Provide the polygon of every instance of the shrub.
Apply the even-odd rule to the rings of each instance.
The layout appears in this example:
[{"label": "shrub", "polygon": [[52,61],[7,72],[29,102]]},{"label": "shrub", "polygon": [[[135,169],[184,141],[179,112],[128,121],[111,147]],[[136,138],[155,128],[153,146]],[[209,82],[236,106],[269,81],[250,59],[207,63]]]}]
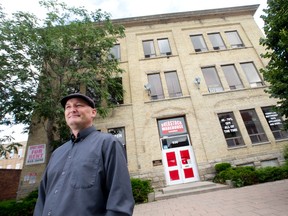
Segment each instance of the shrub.
[{"label": "shrub", "polygon": [[23,199],[18,201],[12,200],[4,201],[0,202],[0,216],[8,216],[6,215],[13,216],[32,216],[36,202],[38,194],[37,189],[36,191],[32,191],[28,196]]},{"label": "shrub", "polygon": [[284,148],[283,155],[287,165],[288,163],[288,146],[287,144]]},{"label": "shrub", "polygon": [[150,180],[146,180],[133,178],[131,180],[133,195],[136,204],[137,203],[143,203],[148,201],[148,194],[154,191],[151,185],[151,181]]},{"label": "shrub", "polygon": [[214,182],[223,184],[227,181],[225,180],[231,180],[236,187],[240,187],[254,184],[258,182],[258,180],[257,176],[255,172],[255,168],[253,167],[238,167],[234,168],[229,168],[224,170],[217,174],[216,175],[213,180]]},{"label": "shrub", "polygon": [[287,178],[287,167],[285,170],[285,166],[282,167],[271,167],[259,168],[256,172],[257,175],[260,183],[267,182],[269,182],[284,179],[286,175]]},{"label": "shrub", "polygon": [[220,163],[215,165],[215,169],[216,173],[220,173],[220,172],[225,170],[229,168],[231,168],[231,164],[226,162],[222,163]]},{"label": "shrub", "polygon": [[232,180],[235,186],[236,187],[240,187],[244,186],[251,185],[258,183],[258,179],[256,174],[255,172],[255,168],[253,167],[237,167],[233,169],[235,169],[235,173],[237,173],[232,177],[231,181]]}]

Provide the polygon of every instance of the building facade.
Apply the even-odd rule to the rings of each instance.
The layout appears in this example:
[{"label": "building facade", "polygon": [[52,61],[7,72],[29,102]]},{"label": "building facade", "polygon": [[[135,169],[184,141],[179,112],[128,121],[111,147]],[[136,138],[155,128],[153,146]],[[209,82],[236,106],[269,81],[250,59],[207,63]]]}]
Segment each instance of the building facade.
[{"label": "building facade", "polygon": [[[24,142],[19,142],[22,146],[16,148],[18,149],[17,152],[12,151],[9,155],[8,154],[6,159],[4,156],[0,157],[0,169],[22,169],[24,161],[25,151],[27,142],[25,141],[26,142],[22,141]],[[8,145],[9,144],[4,144],[3,143],[4,149],[6,145]]]},{"label": "building facade", "polygon": [[[235,166],[250,166],[261,167],[270,165],[275,166],[281,165],[284,161],[282,150],[288,140],[287,133],[282,130],[282,118],[273,111],[276,101],[264,92],[268,84],[264,80],[259,70],[267,65],[267,60],[261,58],[260,54],[265,52],[264,48],[259,45],[259,39],[264,36],[255,22],[253,16],[259,5],[246,6],[148,16],[113,20],[125,26],[125,38],[120,39],[112,51],[115,57],[119,59],[121,68],[125,70],[122,76],[122,83],[124,90],[124,98],[110,114],[106,119],[96,118],[95,123],[98,130],[111,133],[118,137],[126,148],[127,162],[131,177],[150,179],[155,188],[170,185],[196,181],[211,180],[215,174],[214,165],[221,162],[228,162]],[[37,187],[47,162],[45,155],[45,139],[42,127],[33,127],[27,143],[29,147],[39,149],[40,155],[27,152],[25,157],[31,157],[31,161],[26,164],[22,171],[20,183],[20,196]],[[34,176],[35,181],[29,181],[30,176]]]}]

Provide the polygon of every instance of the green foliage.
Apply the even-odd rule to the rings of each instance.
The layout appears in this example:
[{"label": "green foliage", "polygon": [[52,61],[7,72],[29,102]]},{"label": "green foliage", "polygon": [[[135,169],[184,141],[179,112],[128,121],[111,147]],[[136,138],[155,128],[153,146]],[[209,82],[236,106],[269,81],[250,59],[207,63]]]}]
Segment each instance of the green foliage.
[{"label": "green foliage", "polygon": [[[267,52],[261,55],[261,57],[269,59],[268,65],[260,71],[263,73],[264,79],[270,83],[267,92],[273,97],[278,99],[278,106],[274,109],[282,116],[288,116],[288,52],[288,12],[288,2],[285,0],[268,0],[267,3],[268,5],[267,9],[264,9],[265,15],[260,16],[264,22],[264,30],[266,37],[260,39],[260,44],[265,46]],[[287,119],[285,121],[285,128],[288,128]]]},{"label": "green foliage", "polygon": [[222,163],[220,163],[215,165],[215,169],[216,173],[220,173],[220,172],[225,170],[229,168],[231,168],[231,164],[226,162]]},{"label": "green foliage", "polygon": [[151,185],[151,181],[150,180],[146,180],[133,178],[132,177],[131,182],[132,188],[134,200],[135,200],[135,203],[143,203],[148,201],[148,194],[154,191]]},{"label": "green foliage", "polygon": [[285,175],[285,167],[264,167],[266,168],[261,168],[256,170],[256,173],[259,183],[268,182],[279,180],[287,178],[287,172]]},{"label": "green foliage", "polygon": [[216,174],[213,180],[213,182],[224,184],[226,183],[226,180],[231,180],[233,183],[235,187],[239,187],[261,183],[279,180],[286,179],[288,178],[288,164],[285,165],[280,167],[268,167],[256,169],[253,167],[240,167],[230,168],[223,170]]},{"label": "green foliage", "polygon": [[124,37],[124,27],[113,23],[110,19],[110,15],[100,10],[90,11],[82,7],[69,7],[64,3],[60,3],[55,0],[39,1],[39,4],[47,11],[45,19],[41,19],[32,14],[20,11],[10,17],[5,14],[2,7],[0,6],[0,118],[0,124],[10,125],[22,123],[28,125],[32,122],[38,124],[43,122],[49,146],[61,144],[67,139],[68,129],[64,121],[63,109],[59,102],[63,95],[81,90],[84,94],[87,88],[98,106],[98,114],[105,117],[114,104],[108,103],[111,98],[110,92],[112,87],[113,96],[119,100],[123,97],[122,86],[116,84],[116,78],[121,77],[123,71],[119,66],[119,62],[110,56],[110,50],[116,44],[118,39]]},{"label": "green foliage", "polygon": [[32,191],[28,196],[23,199],[19,201],[12,200],[4,201],[0,202],[0,216],[32,216],[36,202],[38,194],[38,192],[36,191]]},{"label": "green foliage", "polygon": [[227,180],[231,180],[236,187],[241,187],[243,186],[255,184],[257,181],[257,177],[255,173],[255,168],[253,167],[237,167],[233,168],[229,168],[224,170],[217,174],[216,175],[213,180],[215,182],[224,184],[226,181]]}]

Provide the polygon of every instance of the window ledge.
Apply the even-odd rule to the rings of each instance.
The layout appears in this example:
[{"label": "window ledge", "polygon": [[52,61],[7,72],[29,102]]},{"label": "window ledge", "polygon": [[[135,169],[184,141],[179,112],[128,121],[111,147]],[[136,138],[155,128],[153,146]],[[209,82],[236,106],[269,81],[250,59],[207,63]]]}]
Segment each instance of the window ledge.
[{"label": "window ledge", "polygon": [[280,139],[275,140],[277,139],[274,140],[277,142],[283,142],[288,141],[288,138],[284,138]]},{"label": "window ledge", "polygon": [[267,88],[267,87],[265,84],[264,86],[254,87],[253,88],[251,87],[246,88],[236,89],[231,90],[229,89],[219,92],[215,92],[209,93],[211,92],[203,93],[201,94],[204,96],[219,94],[229,93],[243,91],[252,90],[256,89]]},{"label": "window ledge", "polygon": [[252,142],[252,147],[257,146],[269,144],[271,144],[271,141],[267,141],[265,142],[255,143],[254,145]]},{"label": "window ledge", "polygon": [[183,96],[170,98],[166,98],[154,100],[145,101],[144,103],[146,104],[147,103],[159,102],[164,101],[176,100],[179,99],[190,98],[190,95],[186,95],[188,96]]},{"label": "window ledge", "polygon": [[246,145],[240,145],[242,146],[228,147],[227,150],[235,150],[244,148],[248,148],[247,147]]},{"label": "window ledge", "polygon": [[153,60],[157,59],[166,58],[168,58],[176,56],[177,55],[170,54],[172,55],[167,55],[157,56],[149,58],[142,58],[138,61],[143,61],[155,59]]}]

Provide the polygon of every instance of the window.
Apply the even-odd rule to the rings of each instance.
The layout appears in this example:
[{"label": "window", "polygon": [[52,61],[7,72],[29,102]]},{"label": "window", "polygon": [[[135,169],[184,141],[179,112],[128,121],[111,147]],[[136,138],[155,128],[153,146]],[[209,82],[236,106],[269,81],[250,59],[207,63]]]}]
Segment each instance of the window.
[{"label": "window", "polygon": [[120,52],[120,45],[118,44],[114,45],[110,50],[110,55],[108,57],[109,59],[113,59],[120,60],[121,57]]},{"label": "window", "polygon": [[262,110],[264,114],[268,124],[276,140],[288,138],[288,132],[284,130],[284,128],[281,117],[278,114],[278,113],[273,110],[273,107],[263,107]]},{"label": "window", "polygon": [[239,89],[243,88],[243,85],[239,77],[234,65],[224,65],[222,66],[221,66],[224,73],[226,79],[228,83],[229,87],[231,90],[235,89]]},{"label": "window", "polygon": [[231,47],[233,48],[237,48],[244,47],[244,45],[237,31],[228,31],[230,32],[225,32],[225,33],[227,37]]},{"label": "window", "polygon": [[208,34],[208,36],[212,44],[214,50],[225,50],[226,48],[220,34],[218,33],[210,33],[212,34]]},{"label": "window", "polygon": [[158,41],[157,39],[160,52],[161,57],[162,55],[167,56],[165,55],[170,55],[172,54],[171,51],[168,39],[167,38],[165,39],[158,39]]},{"label": "window", "polygon": [[78,93],[80,90],[80,84],[78,83],[71,83],[68,87],[67,92],[69,93],[67,94]]},{"label": "window", "polygon": [[251,87],[254,87],[263,86],[262,80],[261,79],[253,63],[241,63],[242,70],[244,71],[247,78],[249,82]]},{"label": "window", "polygon": [[150,94],[152,100],[163,99],[164,97],[163,89],[162,87],[162,83],[160,78],[160,74],[158,73],[154,74],[149,74],[148,77],[148,83],[151,85]]},{"label": "window", "polygon": [[91,87],[93,86],[86,86],[86,95],[91,98],[92,98],[94,102],[96,107],[100,107],[101,103],[101,82],[102,81],[98,80],[97,79],[96,84],[98,86],[94,87],[96,86]]},{"label": "window", "polygon": [[190,35],[192,43],[194,47],[195,52],[204,52],[208,50],[205,42],[202,35],[192,35],[191,37]]},{"label": "window", "polygon": [[143,41],[143,46],[145,58],[149,58],[157,56],[156,55],[154,45],[153,40],[149,40],[147,41]]},{"label": "window", "polygon": [[71,50],[71,57],[69,63],[72,66],[77,66],[82,59],[83,61],[83,50],[79,48],[77,49],[75,49]]},{"label": "window", "polygon": [[23,156],[23,149],[21,148],[22,149],[18,149],[18,158],[22,158]]},{"label": "window", "polygon": [[227,112],[229,113],[224,113],[218,114],[219,121],[221,125],[223,133],[225,137],[227,144],[228,147],[232,147],[243,146],[244,144],[241,134],[238,128],[238,126],[233,113],[231,112]]},{"label": "window", "polygon": [[113,135],[114,136],[119,139],[119,140],[122,144],[124,149],[124,152],[126,160],[127,162],[127,153],[126,144],[125,129],[124,127],[121,127],[117,128],[111,128],[107,130],[108,132],[109,133]]},{"label": "window", "polygon": [[180,85],[177,74],[176,72],[165,72],[165,76],[168,90],[169,94],[169,97],[177,97],[182,96],[182,93]]},{"label": "window", "polygon": [[217,73],[215,67],[208,67],[206,68],[202,68],[202,70],[206,84],[208,88],[209,92],[213,93],[214,92],[222,92],[223,90],[223,88],[220,81]]},{"label": "window", "polygon": [[266,134],[265,134],[261,124],[256,113],[254,109],[250,109],[252,110],[244,110],[240,111],[241,115],[245,125],[247,131],[250,137],[252,144],[264,142],[267,142],[268,140]]},{"label": "window", "polygon": [[108,91],[110,95],[109,97],[109,101],[110,103],[120,105],[118,104],[123,104],[123,93],[122,78],[120,77],[116,77],[118,78],[113,78],[113,80],[112,81],[108,83]]}]

